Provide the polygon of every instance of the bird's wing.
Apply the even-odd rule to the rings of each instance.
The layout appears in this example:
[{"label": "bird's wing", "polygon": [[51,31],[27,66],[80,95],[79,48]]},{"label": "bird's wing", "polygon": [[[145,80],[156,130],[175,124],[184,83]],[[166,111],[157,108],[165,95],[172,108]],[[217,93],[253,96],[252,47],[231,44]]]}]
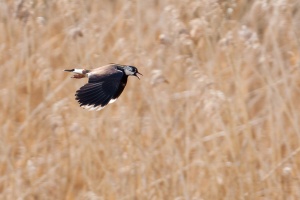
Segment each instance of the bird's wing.
[{"label": "bird's wing", "polygon": [[76,91],[76,99],[80,104],[82,107],[90,109],[100,109],[107,105],[111,100],[114,100],[114,96],[118,90],[123,74],[123,73],[117,70],[116,69],[114,73],[102,75],[92,74],[89,77],[89,82]]}]

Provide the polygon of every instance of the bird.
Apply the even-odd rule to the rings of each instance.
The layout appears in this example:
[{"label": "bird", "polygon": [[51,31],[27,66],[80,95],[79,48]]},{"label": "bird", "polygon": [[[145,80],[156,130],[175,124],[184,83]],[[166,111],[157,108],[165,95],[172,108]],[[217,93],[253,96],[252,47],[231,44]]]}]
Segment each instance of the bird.
[{"label": "bird", "polygon": [[79,79],[84,78],[88,78],[88,82],[77,90],[75,95],[76,99],[82,108],[90,110],[98,111],[102,109],[107,105],[116,101],[123,91],[127,83],[128,76],[135,76],[139,79],[141,78],[136,74],[142,75],[135,66],[111,63],[107,65],[93,69],[66,69],[63,71],[69,72],[73,72],[74,74],[71,78]]}]

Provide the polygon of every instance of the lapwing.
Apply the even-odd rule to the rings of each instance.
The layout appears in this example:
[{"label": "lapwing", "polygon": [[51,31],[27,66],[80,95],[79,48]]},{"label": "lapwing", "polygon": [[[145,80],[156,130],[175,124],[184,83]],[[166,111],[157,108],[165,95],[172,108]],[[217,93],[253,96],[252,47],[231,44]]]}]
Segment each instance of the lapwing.
[{"label": "lapwing", "polygon": [[90,110],[94,110],[98,111],[105,107],[107,104],[112,103],[120,96],[124,89],[126,85],[128,76],[135,76],[140,79],[137,74],[142,75],[135,66],[115,64],[110,64],[97,68],[89,70],[85,69],[67,69],[63,71],[71,72],[76,73],[70,78],[74,78],[78,79],[83,78],[88,78],[88,83],[84,85],[78,90],[76,91],[75,98],[79,103],[81,107]]}]

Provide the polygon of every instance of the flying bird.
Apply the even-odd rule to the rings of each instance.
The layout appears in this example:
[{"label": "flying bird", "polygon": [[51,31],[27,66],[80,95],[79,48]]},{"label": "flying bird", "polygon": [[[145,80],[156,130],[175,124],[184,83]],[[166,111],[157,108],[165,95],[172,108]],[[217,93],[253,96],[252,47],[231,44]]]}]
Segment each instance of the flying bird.
[{"label": "flying bird", "polygon": [[112,103],[120,96],[124,89],[126,85],[128,76],[135,76],[140,79],[137,74],[142,75],[135,66],[115,64],[110,64],[97,68],[89,70],[85,69],[67,69],[63,71],[71,72],[76,73],[70,78],[74,78],[78,79],[83,78],[88,78],[88,83],[84,85],[76,91],[75,98],[79,103],[81,107],[90,110],[94,110],[98,111],[105,107],[107,104]]}]

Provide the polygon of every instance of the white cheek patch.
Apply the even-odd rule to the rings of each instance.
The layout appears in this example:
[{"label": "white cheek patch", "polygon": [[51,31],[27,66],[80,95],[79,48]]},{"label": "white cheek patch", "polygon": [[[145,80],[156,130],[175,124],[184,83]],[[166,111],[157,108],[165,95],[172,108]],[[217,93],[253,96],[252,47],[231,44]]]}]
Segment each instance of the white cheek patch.
[{"label": "white cheek patch", "polygon": [[124,70],[124,71],[126,75],[133,75],[135,73],[127,69]]}]

